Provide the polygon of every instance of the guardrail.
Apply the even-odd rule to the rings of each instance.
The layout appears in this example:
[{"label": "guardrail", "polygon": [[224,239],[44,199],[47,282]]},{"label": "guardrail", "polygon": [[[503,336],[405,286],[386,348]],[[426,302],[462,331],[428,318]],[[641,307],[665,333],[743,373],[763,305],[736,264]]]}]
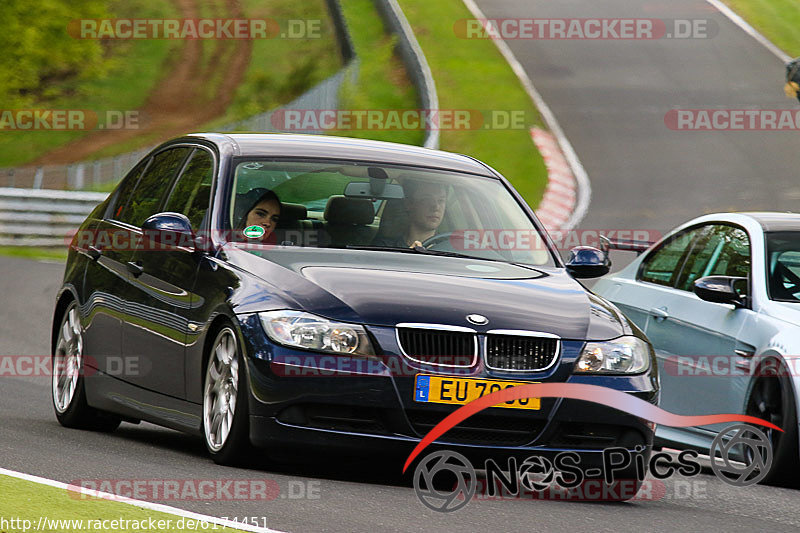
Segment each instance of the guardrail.
[{"label": "guardrail", "polygon": [[[420,108],[436,114],[439,108],[438,96],[430,68],[410,25],[396,0],[377,0],[376,5],[385,23],[398,37],[398,50],[411,80],[417,89]],[[427,127],[423,147],[439,149],[439,129]]]},{"label": "guardrail", "polygon": [[0,188],[0,246],[38,246],[45,247],[66,246],[70,235],[83,221],[93,208],[107,197],[107,193],[99,193],[72,191],[40,190],[13,188]]}]

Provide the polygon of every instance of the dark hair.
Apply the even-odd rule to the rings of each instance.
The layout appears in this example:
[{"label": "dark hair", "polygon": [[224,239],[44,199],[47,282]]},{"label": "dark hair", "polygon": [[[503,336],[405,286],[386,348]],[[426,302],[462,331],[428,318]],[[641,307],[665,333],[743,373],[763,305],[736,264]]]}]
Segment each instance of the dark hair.
[{"label": "dark hair", "polygon": [[447,187],[444,183],[419,179],[411,178],[405,180],[402,184],[405,198],[408,199],[413,198],[422,187],[429,186],[438,188],[447,193]]},{"label": "dark hair", "polygon": [[272,190],[261,188],[256,188],[249,191],[238,201],[247,206],[245,210],[243,210],[238,225],[239,229],[244,229],[248,214],[257,206],[263,202],[268,201],[275,201],[281,209],[281,203],[276,193]]}]

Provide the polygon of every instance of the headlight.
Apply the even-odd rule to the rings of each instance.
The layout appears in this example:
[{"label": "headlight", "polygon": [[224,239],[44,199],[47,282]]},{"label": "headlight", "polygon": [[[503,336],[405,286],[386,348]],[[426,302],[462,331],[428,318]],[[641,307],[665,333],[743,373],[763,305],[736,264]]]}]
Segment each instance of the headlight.
[{"label": "headlight", "polygon": [[632,374],[646,371],[650,365],[650,348],[647,343],[638,337],[630,336],[624,336],[611,341],[601,342],[587,342],[575,365],[575,373],[599,373]]},{"label": "headlight", "polygon": [[266,332],[271,340],[281,345],[303,349],[341,354],[366,355],[374,355],[374,351],[363,326],[352,324],[336,322],[312,314],[299,311],[281,310],[259,313],[260,318]]}]

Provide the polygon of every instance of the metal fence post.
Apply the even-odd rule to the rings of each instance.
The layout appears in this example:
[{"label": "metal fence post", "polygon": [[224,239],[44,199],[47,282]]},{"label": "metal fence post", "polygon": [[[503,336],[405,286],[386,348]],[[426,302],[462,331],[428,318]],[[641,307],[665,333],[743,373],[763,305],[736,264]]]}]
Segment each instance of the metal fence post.
[{"label": "metal fence post", "polygon": [[39,167],[38,166],[35,172],[33,188],[36,189],[41,189],[42,187],[43,177],[44,173],[43,171],[43,167]]}]

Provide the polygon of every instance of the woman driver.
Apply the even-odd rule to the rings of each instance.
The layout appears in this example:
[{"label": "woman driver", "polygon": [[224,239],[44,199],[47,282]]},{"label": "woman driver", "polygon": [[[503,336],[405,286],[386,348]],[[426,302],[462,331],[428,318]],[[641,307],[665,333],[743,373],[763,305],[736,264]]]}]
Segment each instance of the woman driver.
[{"label": "woman driver", "polygon": [[[265,232],[257,239],[263,242],[270,242],[274,241],[274,237],[270,240],[278,223],[281,211],[281,205],[278,196],[271,190],[266,190],[257,197],[253,202],[242,218],[238,226],[240,230],[253,226],[260,226]],[[244,200],[254,192],[259,193],[260,191],[256,189],[248,192]]]}]

